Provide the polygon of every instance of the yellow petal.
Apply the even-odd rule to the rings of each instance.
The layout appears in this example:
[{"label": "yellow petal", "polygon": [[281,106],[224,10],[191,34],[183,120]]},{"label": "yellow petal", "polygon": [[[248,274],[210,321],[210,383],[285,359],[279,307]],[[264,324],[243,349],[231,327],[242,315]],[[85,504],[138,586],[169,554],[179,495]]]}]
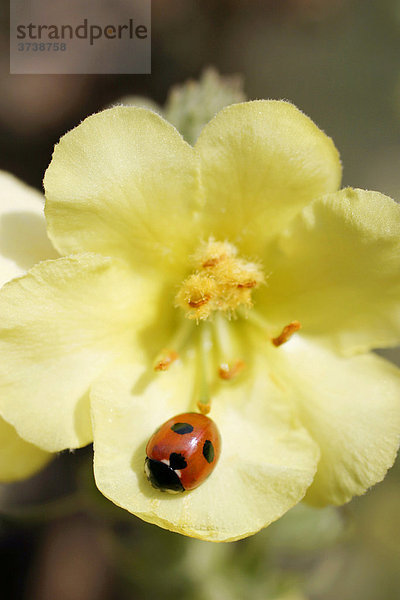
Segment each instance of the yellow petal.
[{"label": "yellow petal", "polygon": [[306,498],[310,503],[321,506],[328,504],[342,504],[350,500],[353,496],[362,494],[371,486],[383,479],[387,470],[394,462],[400,438],[400,369],[373,354],[361,355],[350,358],[345,358],[298,335],[276,350],[275,370],[291,395],[303,424],[320,447],[321,457],[315,479],[307,494]]},{"label": "yellow petal", "polygon": [[328,336],[338,349],[347,354],[368,350],[375,347],[394,345],[400,341],[400,206],[390,199],[376,192],[347,189],[316,201],[302,212],[265,255],[265,269],[270,273],[267,286],[260,290],[257,305],[270,320],[282,326],[296,319],[301,322],[303,331],[308,334]]},{"label": "yellow petal", "polygon": [[159,425],[176,414],[194,409],[192,402],[193,375],[190,369],[178,361],[169,371],[151,376],[145,369],[122,367],[95,383],[91,395],[94,424],[96,482],[102,493],[118,505],[137,515],[144,520],[186,535],[212,541],[230,541],[250,535],[275,520],[301,499],[312,480],[318,458],[318,450],[306,432],[294,419],[292,414],[278,396],[277,389],[262,372],[261,366],[244,385],[224,385],[214,395],[211,416],[218,425],[222,440],[221,458],[210,477],[194,491],[172,496],[152,488],[143,473],[146,442]]},{"label": "yellow petal", "polygon": [[21,275],[39,261],[58,256],[47,236],[43,211],[44,201],[42,194],[21,182],[9,173],[0,171],[0,286],[10,279]]},{"label": "yellow petal", "polygon": [[13,427],[0,418],[0,482],[7,483],[28,477],[32,475],[46,464],[51,459],[52,455],[25,441],[18,435]]},{"label": "yellow petal", "polygon": [[[9,280],[22,274],[38,261],[58,256],[47,236],[43,211],[44,205],[44,197],[36,190],[24,184],[10,174],[0,171],[0,287]],[[30,476],[47,463],[52,458],[50,454],[25,441],[20,437],[12,426],[0,418],[0,482],[8,482],[15,481]]]},{"label": "yellow petal", "polygon": [[134,264],[139,269],[149,265],[165,268],[167,264],[185,262],[188,247],[191,248],[193,213],[197,206],[197,160],[193,150],[173,127],[155,113],[139,107],[116,107],[93,115],[63,137],[55,148],[51,163],[45,174],[46,212],[49,235],[57,249],[64,254],[85,251],[91,251],[110,256],[121,256]]},{"label": "yellow petal", "polygon": [[33,268],[26,276],[6,284],[0,292],[1,327],[0,332],[0,412],[16,429],[23,438],[49,451],[85,445],[92,440],[89,406],[88,388],[104,367],[121,354],[138,352],[133,333],[153,320],[156,304],[151,294],[151,285],[132,275],[132,271],[118,261],[88,254],[44,262]]},{"label": "yellow petal", "polygon": [[222,110],[203,130],[195,146],[200,155],[201,163],[201,178],[205,201],[205,218],[207,230],[218,239],[226,239],[240,246],[242,251],[255,256],[262,247],[288,223],[290,219],[315,197],[338,189],[341,177],[341,168],[338,153],[331,140],[313,122],[290,103],[281,101],[255,101],[230,106]]}]

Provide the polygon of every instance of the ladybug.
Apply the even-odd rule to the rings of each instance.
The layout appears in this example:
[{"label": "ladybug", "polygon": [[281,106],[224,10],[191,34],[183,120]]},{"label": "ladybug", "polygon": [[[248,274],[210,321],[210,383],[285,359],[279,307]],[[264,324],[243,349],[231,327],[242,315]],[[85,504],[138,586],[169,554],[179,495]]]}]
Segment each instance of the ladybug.
[{"label": "ladybug", "polygon": [[221,445],[219,432],[215,423],[207,416],[197,413],[182,413],[168,420],[154,433],[147,443],[145,465],[145,473],[152,486],[162,491],[177,493],[193,489],[199,486],[212,472],[219,458]]}]

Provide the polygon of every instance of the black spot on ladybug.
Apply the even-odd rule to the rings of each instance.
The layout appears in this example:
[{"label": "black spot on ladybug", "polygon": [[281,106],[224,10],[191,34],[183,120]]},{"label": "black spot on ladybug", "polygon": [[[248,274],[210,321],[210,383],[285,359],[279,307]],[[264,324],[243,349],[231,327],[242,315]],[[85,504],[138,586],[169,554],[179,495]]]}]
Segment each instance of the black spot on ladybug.
[{"label": "black spot on ladybug", "polygon": [[185,434],[190,433],[194,430],[193,426],[188,423],[175,423],[171,428],[172,431],[181,435]]},{"label": "black spot on ladybug", "polygon": [[203,449],[203,454],[208,463],[211,463],[214,459],[214,448],[212,443],[209,439],[204,442]]},{"label": "black spot on ladybug", "polygon": [[169,459],[170,463],[170,467],[175,470],[178,470],[183,469],[187,467],[187,463],[183,455],[181,454],[175,453],[171,453]]},{"label": "black spot on ladybug", "polygon": [[177,492],[181,492],[185,491],[179,478],[173,469],[164,463],[151,459],[147,457],[145,463],[145,473],[152,486],[162,491]]}]

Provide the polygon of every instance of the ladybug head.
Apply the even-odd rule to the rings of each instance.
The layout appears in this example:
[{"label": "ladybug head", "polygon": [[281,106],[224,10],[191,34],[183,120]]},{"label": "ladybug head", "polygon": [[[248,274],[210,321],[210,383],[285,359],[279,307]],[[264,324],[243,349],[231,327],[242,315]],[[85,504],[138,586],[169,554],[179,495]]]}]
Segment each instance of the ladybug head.
[{"label": "ladybug head", "polygon": [[147,457],[145,461],[145,473],[152,486],[162,491],[166,491],[170,493],[177,493],[185,491],[183,486],[177,474],[173,468],[167,464],[163,462],[151,459]]}]

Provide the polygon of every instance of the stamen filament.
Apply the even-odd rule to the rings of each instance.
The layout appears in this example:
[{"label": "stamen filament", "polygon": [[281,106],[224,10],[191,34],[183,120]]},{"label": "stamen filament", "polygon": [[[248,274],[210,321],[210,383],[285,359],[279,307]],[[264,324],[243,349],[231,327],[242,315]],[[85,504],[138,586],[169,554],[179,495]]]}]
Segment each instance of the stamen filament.
[{"label": "stamen filament", "polygon": [[154,362],[154,371],[166,371],[179,357],[180,350],[185,346],[190,335],[193,331],[193,324],[187,320],[182,320],[181,324],[169,342],[168,347],[164,349],[159,353]]},{"label": "stamen filament", "polygon": [[225,317],[221,315],[216,315],[214,322],[215,328],[216,338],[219,349],[221,353],[224,357],[226,362],[231,358],[232,348],[232,339],[230,327],[229,323]]},{"label": "stamen filament", "polygon": [[242,371],[245,366],[245,362],[242,360],[237,358],[237,345],[235,342],[232,330],[232,325],[221,315],[216,315],[215,320],[215,329],[214,329],[220,356],[220,362],[218,370],[218,374],[221,379],[228,380],[232,379],[238,375]]},{"label": "stamen filament", "polygon": [[251,310],[244,313],[242,313],[243,318],[247,320],[260,329],[266,334],[266,336],[272,339],[271,333],[271,324],[255,310]]},{"label": "stamen filament", "polygon": [[238,360],[231,366],[227,363],[221,363],[218,372],[219,378],[226,380],[230,380],[237,376],[241,372],[245,366],[245,362],[242,360]]},{"label": "stamen filament", "polygon": [[209,414],[211,407],[211,402],[208,379],[208,353],[210,349],[211,342],[209,329],[206,324],[202,324],[199,328],[197,360],[198,383],[197,400],[197,407],[202,414]]}]

